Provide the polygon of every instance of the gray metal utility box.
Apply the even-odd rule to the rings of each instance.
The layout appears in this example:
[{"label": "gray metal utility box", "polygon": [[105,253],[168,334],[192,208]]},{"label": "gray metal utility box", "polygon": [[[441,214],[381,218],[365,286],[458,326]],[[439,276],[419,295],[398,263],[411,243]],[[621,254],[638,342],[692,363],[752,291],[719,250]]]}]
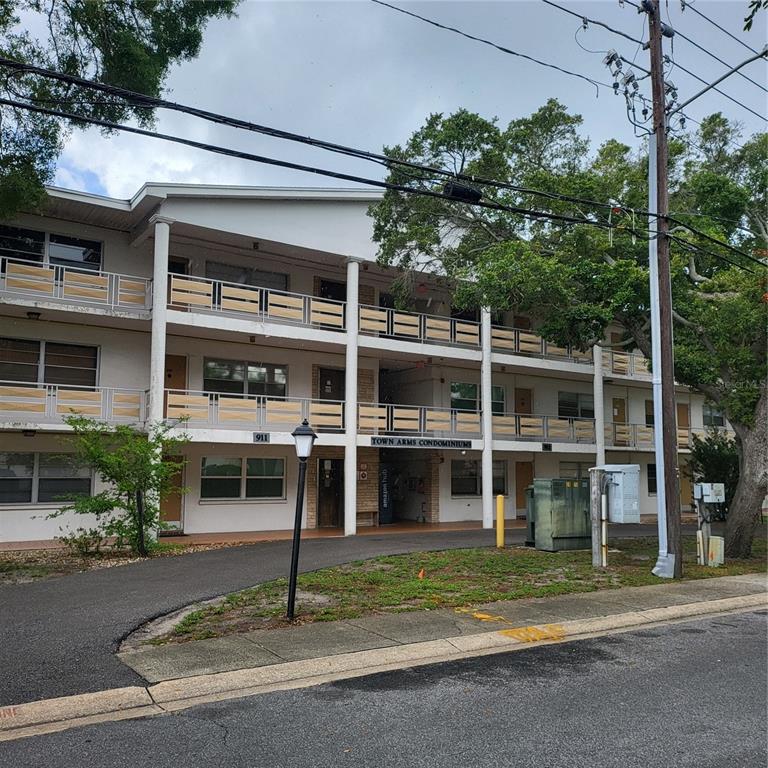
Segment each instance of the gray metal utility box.
[{"label": "gray metal utility box", "polygon": [[589,479],[551,478],[536,479],[526,492],[528,534],[526,544],[533,544],[538,550],[552,551],[586,549],[591,547],[590,494]]}]

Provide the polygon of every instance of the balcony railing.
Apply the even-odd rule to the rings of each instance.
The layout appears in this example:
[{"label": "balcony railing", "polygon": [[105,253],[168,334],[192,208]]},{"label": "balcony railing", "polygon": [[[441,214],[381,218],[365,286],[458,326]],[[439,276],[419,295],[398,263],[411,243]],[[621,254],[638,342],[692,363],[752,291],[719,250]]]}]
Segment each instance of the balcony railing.
[{"label": "balcony railing", "polygon": [[[654,427],[641,424],[611,423],[605,424],[605,444],[614,447],[624,447],[646,449],[653,449],[654,445]],[[687,447],[687,432],[685,438],[685,444]]]},{"label": "balcony railing", "polygon": [[346,328],[345,303],[328,299],[196,277],[170,275],[169,286],[169,307],[190,311],[220,313],[224,315],[246,317],[260,321],[270,321],[342,331]]},{"label": "balcony railing", "polygon": [[583,418],[568,418],[544,415],[518,414],[496,414],[492,416],[494,438],[500,440],[524,440],[552,442],[595,443],[595,425],[593,419]]},{"label": "balcony railing", "polygon": [[438,407],[388,404],[362,404],[358,404],[358,429],[360,433],[379,435],[414,435],[438,437],[458,437],[469,438],[481,436],[481,416],[480,412]]},{"label": "balcony railing", "polygon": [[507,327],[493,326],[491,343],[493,351],[510,354],[547,358],[561,359],[588,364],[592,364],[592,353],[559,346],[545,340],[530,330]]},{"label": "balcony railing", "polygon": [[359,309],[359,329],[361,334],[401,339],[423,343],[438,344],[467,347],[480,349],[480,323],[442,316],[408,312],[389,308],[362,305]]},{"label": "balcony railing", "polygon": [[315,430],[327,432],[338,432],[344,429],[344,403],[339,401],[266,396],[257,396],[183,390],[166,390],[165,416],[170,420],[182,420],[191,427],[203,427],[241,429],[264,431],[292,431],[303,419],[307,419]]},{"label": "balcony railing", "polygon": [[100,271],[85,270],[68,267],[25,261],[2,257],[0,261],[0,292],[7,295],[41,298],[62,302],[101,307],[146,310],[150,307],[151,283],[148,279]]},{"label": "balcony railing", "polygon": [[2,381],[0,385],[0,418],[4,421],[40,423],[62,423],[66,416],[81,415],[97,420],[112,423],[141,423],[145,421],[145,391],[139,390],[98,387],[93,388],[47,384],[36,384]]},{"label": "balcony railing", "polygon": [[[644,450],[654,450],[654,427],[641,424],[610,423],[605,426],[606,444],[613,447],[625,447]],[[703,437],[706,433],[705,429],[693,427],[677,427],[676,431],[677,437],[677,448],[682,449],[689,449],[693,443],[693,435]],[[720,428],[727,434],[733,434],[729,429]]]},{"label": "balcony railing", "polygon": [[603,350],[604,372],[609,374],[650,378],[649,362],[642,353],[636,351],[631,353],[611,350]]}]

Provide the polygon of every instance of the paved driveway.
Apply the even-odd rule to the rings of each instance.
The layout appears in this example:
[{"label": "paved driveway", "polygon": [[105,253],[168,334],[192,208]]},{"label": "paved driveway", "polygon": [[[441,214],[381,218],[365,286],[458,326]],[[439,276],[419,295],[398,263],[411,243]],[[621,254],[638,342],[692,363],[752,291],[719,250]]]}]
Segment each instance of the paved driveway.
[{"label": "paved driveway", "polygon": [[[150,560],[110,569],[96,570],[35,583],[0,587],[0,706],[121,686],[143,684],[143,679],[113,656],[121,640],[144,622],[189,604],[287,575],[291,541],[279,541]],[[475,530],[306,540],[302,544],[300,569],[309,570],[379,555],[423,550],[491,545],[495,542],[494,531]],[[656,526],[623,526],[621,535],[654,535]],[[522,543],[525,531],[508,532],[509,543]]]}]

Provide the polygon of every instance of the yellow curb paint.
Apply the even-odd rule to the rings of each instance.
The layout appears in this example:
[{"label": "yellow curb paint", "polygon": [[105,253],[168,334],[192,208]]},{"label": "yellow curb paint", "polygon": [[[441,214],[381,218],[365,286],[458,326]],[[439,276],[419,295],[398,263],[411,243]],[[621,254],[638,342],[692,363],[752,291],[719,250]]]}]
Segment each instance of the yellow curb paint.
[{"label": "yellow curb paint", "polygon": [[534,642],[548,640],[558,640],[562,639],[566,636],[566,632],[563,626],[556,624],[549,624],[551,625],[519,627],[510,629],[500,630],[499,634],[507,637],[511,637],[521,642]]}]

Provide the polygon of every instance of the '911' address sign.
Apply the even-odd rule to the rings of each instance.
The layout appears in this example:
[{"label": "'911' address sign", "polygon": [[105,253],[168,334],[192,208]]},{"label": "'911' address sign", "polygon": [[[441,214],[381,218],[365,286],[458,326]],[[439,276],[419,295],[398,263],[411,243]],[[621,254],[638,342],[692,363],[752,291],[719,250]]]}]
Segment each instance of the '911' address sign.
[{"label": "'911' address sign", "polygon": [[270,443],[270,437],[269,433],[265,433],[253,432],[253,443]]}]

